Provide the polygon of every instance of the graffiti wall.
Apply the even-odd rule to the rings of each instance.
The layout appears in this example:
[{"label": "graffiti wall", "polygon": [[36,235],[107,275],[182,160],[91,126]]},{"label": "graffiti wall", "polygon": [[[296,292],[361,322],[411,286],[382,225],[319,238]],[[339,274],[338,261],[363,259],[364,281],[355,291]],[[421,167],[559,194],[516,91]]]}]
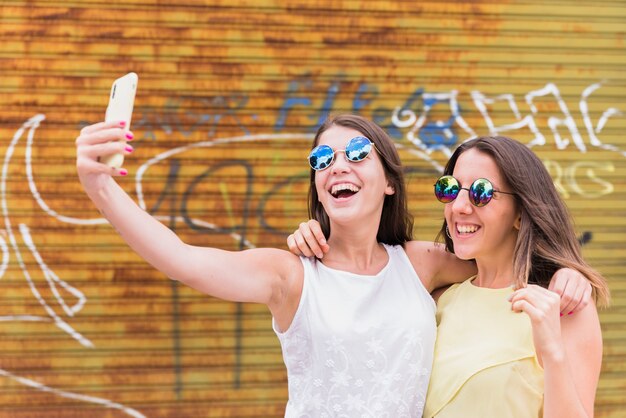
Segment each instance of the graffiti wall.
[{"label": "graffiti wall", "polygon": [[618,417],[626,406],[626,248],[626,119],[626,62],[625,45],[626,1],[429,2],[366,0],[304,1],[243,0],[33,1],[4,0],[0,6],[0,213],[0,417],[275,417],[283,415],[287,391],[279,344],[265,306],[229,303],[210,298],[167,279],[131,252],[84,195],[75,173],[74,141],[81,127],[103,119],[112,80],[132,70],[140,76],[132,127],[137,139],[126,165],[131,175],[119,181],[141,206],[178,233],[186,242],[235,250],[263,246],[286,247],[286,237],[306,216],[308,170],[305,158],[315,128],[331,113],[354,112],[375,120],[393,136],[406,168],[417,239],[434,240],[443,211],[432,195],[432,185],[453,149],[469,137],[489,133],[513,136],[531,147],[544,162],[573,215],[587,260],[607,277],[612,291],[613,306],[601,312],[605,359],[595,407],[597,417]]}]

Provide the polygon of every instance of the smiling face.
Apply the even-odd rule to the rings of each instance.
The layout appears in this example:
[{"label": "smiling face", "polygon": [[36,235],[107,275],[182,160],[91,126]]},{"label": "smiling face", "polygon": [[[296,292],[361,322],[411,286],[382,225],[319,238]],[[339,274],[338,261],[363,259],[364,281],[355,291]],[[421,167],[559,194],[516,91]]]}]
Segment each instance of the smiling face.
[{"label": "smiling face", "polygon": [[[519,227],[518,213],[514,197],[503,193],[495,193],[492,199],[486,206],[476,207],[470,201],[467,190],[461,190],[457,198],[453,201],[445,205],[444,212],[450,235],[454,244],[454,252],[460,259],[495,260],[512,261]],[[491,181],[495,190],[510,191],[500,171],[493,158],[487,154],[476,149],[469,149],[461,154],[455,164],[453,175],[458,180],[463,188],[468,188],[477,178],[485,178]]]},{"label": "smiling face", "polygon": [[343,225],[354,221],[364,224],[363,220],[371,220],[366,223],[378,225],[382,210],[385,195],[390,195],[394,193],[393,187],[388,184],[380,157],[374,148],[364,160],[357,162],[348,161],[343,150],[350,139],[364,134],[354,129],[338,125],[334,125],[322,133],[316,145],[327,145],[336,151],[334,161],[330,167],[320,171],[315,172],[315,184],[318,198],[327,213],[332,224]]},{"label": "smiling face", "polygon": [[[383,197],[382,212],[374,219],[354,219],[363,224],[378,224],[378,229],[376,233],[376,241],[390,245],[403,245],[412,239],[413,227],[413,218],[408,211],[406,188],[404,180],[404,170],[394,142],[382,128],[372,121],[361,116],[350,114],[340,114],[328,118],[319,126],[315,136],[313,147],[322,144],[322,136],[325,135],[324,141],[338,140],[326,132],[336,127],[344,143],[339,146],[338,150],[342,149],[347,145],[347,138],[355,138],[351,135],[364,136],[374,144],[375,148],[364,161],[353,163],[353,168],[363,164],[359,172],[371,161],[379,162],[383,169],[377,180],[385,180]],[[326,238],[329,239],[331,234],[331,222],[322,202],[327,202],[327,198],[318,196],[318,186],[322,193],[327,193],[325,188],[318,185],[318,171],[310,169],[310,185],[308,195],[308,211],[311,219],[317,220]],[[358,223],[349,230],[361,233],[360,227]],[[331,176],[332,170],[325,173],[319,172],[321,180],[324,176]],[[345,160],[345,155],[339,152],[335,158]],[[360,187],[356,192],[357,197],[365,194]],[[358,150],[358,145],[353,151]],[[319,163],[316,159],[313,163]],[[357,153],[361,158],[361,153]],[[378,194],[375,199],[379,198]]]}]

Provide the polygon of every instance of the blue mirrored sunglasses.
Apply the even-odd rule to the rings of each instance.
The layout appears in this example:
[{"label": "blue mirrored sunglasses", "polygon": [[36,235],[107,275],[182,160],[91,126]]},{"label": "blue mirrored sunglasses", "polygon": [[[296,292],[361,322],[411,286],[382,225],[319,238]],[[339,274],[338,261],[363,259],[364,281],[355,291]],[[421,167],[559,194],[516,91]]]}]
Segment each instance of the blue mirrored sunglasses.
[{"label": "blue mirrored sunglasses", "polygon": [[308,157],[308,161],[312,169],[316,171],[321,171],[331,166],[334,161],[336,152],[344,151],[348,161],[355,162],[359,162],[364,160],[370,153],[374,145],[368,138],[362,136],[358,136],[349,140],[344,149],[334,150],[328,145],[319,145],[312,149]]},{"label": "blue mirrored sunglasses", "polygon": [[474,206],[481,207],[487,205],[491,200],[495,193],[500,193],[514,195],[514,193],[500,191],[495,189],[490,181],[484,178],[480,178],[474,181],[469,188],[462,187],[459,181],[454,177],[446,174],[438,179],[434,186],[435,195],[440,202],[445,203],[449,203],[455,200],[458,196],[461,190],[467,190],[469,194],[469,200]]}]

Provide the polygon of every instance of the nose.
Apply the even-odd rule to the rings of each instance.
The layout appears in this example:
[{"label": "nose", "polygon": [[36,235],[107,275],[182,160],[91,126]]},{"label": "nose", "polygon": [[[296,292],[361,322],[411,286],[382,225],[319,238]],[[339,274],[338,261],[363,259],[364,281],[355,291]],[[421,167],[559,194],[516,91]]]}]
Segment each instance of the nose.
[{"label": "nose", "polygon": [[451,202],[452,208],[454,212],[459,213],[468,214],[473,210],[473,206],[469,199],[469,190],[461,189],[458,195],[455,200]]},{"label": "nose", "polygon": [[341,150],[337,150],[335,156],[335,158],[331,167],[332,173],[342,173],[350,171],[350,166],[351,162],[349,162],[346,156],[345,151]]}]

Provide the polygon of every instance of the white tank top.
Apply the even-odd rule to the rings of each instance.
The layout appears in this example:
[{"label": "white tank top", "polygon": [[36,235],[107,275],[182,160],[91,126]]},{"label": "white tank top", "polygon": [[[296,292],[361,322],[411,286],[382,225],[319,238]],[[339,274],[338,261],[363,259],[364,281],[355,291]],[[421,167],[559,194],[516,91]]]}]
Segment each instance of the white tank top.
[{"label": "white tank top", "polygon": [[385,245],[389,258],[388,264],[375,276],[365,276],[329,268],[314,258],[301,258],[304,268],[304,281],[301,299],[292,323],[287,331],[281,332],[273,321],[273,327],[281,343],[284,361],[287,367],[289,399],[284,417],[361,417],[384,418],[421,417],[432,366],[434,345],[436,336],[435,303],[419,279],[402,247]]}]

